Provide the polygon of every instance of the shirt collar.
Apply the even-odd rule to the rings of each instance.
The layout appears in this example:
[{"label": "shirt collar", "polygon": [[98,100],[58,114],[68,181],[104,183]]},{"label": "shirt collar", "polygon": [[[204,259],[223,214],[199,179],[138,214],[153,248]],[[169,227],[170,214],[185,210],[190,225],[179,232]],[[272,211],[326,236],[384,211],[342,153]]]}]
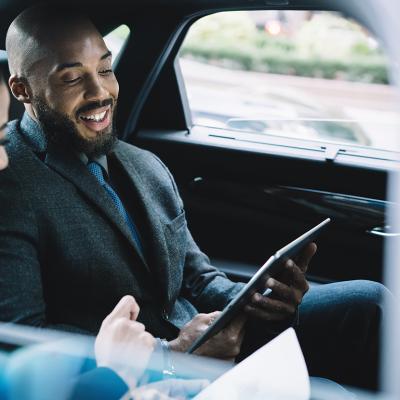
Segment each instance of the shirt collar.
[{"label": "shirt collar", "polygon": [[[33,148],[34,151],[39,153],[47,151],[48,144],[47,139],[39,123],[32,118],[26,110],[21,120],[20,126],[21,130],[28,141]],[[107,157],[104,155],[91,159],[90,161],[94,161],[98,163],[108,175],[108,164]],[[81,161],[86,165],[88,164],[89,160],[86,154],[82,153],[79,153],[78,156]]]},{"label": "shirt collar", "polygon": [[39,123],[36,121],[25,111],[20,123],[20,128],[24,136],[29,143],[32,147],[34,151],[39,153],[46,152],[48,144],[47,139]]},{"label": "shirt collar", "polygon": [[95,162],[99,164],[107,174],[108,176],[109,174],[107,157],[104,155],[98,156],[100,157],[95,157],[90,160],[89,159],[85,153],[79,153],[78,156],[81,161],[86,165],[90,162]]}]

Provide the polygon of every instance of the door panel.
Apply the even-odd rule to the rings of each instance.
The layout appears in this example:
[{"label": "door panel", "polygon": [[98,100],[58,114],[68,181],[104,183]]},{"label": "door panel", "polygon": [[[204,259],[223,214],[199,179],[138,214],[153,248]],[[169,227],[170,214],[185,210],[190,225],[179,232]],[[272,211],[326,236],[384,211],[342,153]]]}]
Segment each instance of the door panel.
[{"label": "door panel", "polygon": [[[188,25],[178,35],[169,55],[146,99],[142,98],[142,110],[136,107],[137,123],[125,125],[125,132],[132,142],[157,154],[170,169],[176,180],[185,204],[189,227],[200,248],[209,255],[214,263],[228,272],[233,279],[246,279],[276,250],[327,217],[331,217],[333,222],[318,241],[318,250],[309,272],[310,277],[323,282],[347,279],[365,279],[382,280],[382,260],[384,235],[388,229],[386,225],[386,183],[388,171],[396,167],[391,151],[364,148],[360,143],[343,146],[334,145],[328,140],[310,138],[301,140],[293,132],[279,137],[265,133],[261,136],[249,131],[238,132],[227,124],[222,127],[205,122],[196,122],[195,113],[190,101],[191,93],[178,60]],[[204,88],[196,86],[202,103],[210,112],[222,105],[230,111],[231,99],[236,94],[230,90],[240,84],[245,87],[266,88],[270,86],[252,80],[246,85],[238,79],[232,79],[231,86],[221,86],[211,71],[203,77],[207,81]],[[245,99],[246,110],[254,106],[255,99],[249,95]],[[282,84],[275,96],[281,98],[286,87]],[[353,93],[340,97],[351,102]],[[228,72],[219,70],[219,77],[225,78]],[[315,100],[311,108],[318,108],[320,100]],[[216,95],[223,93],[228,97],[224,100]],[[199,78],[194,69],[192,78]],[[270,80],[279,80],[278,76],[272,76]],[[306,94],[312,88],[305,86]],[[325,89],[318,93],[323,97]],[[268,94],[265,100],[272,100]]]},{"label": "door panel", "polygon": [[331,217],[333,222],[317,241],[318,251],[309,269],[309,279],[323,282],[352,279],[365,279],[382,280],[382,265],[383,237],[375,234],[385,230],[385,216],[388,205],[385,201],[387,171],[353,167],[292,157],[279,157],[269,154],[209,145],[175,140],[164,132],[140,132],[135,143],[156,153],[168,166],[176,179],[185,204],[189,226],[194,237],[202,250],[207,253],[215,264],[224,270],[234,279],[243,280],[249,277],[273,252],[327,217]]}]

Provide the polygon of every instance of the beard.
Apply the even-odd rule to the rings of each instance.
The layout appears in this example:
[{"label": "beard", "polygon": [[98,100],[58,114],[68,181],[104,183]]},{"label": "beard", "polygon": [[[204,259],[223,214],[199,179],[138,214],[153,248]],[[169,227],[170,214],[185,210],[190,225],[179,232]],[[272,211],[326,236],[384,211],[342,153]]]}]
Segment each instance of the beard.
[{"label": "beard", "polygon": [[90,159],[96,158],[103,155],[107,155],[112,149],[118,139],[115,127],[116,105],[111,98],[102,102],[95,102],[83,107],[77,113],[94,109],[114,104],[112,122],[106,129],[98,132],[95,138],[91,139],[84,138],[80,135],[75,122],[67,115],[52,109],[42,98],[36,97],[31,101],[36,111],[37,118],[49,143],[59,148],[69,147],[79,153],[84,153]]}]

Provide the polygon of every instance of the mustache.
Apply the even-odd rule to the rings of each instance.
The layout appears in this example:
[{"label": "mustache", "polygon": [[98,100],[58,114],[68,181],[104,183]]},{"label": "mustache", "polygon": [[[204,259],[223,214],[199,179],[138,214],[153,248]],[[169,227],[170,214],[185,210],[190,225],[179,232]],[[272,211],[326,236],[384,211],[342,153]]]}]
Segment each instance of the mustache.
[{"label": "mustache", "polygon": [[113,106],[114,102],[112,98],[111,98],[101,101],[92,102],[85,105],[78,109],[77,114],[78,115],[81,113],[87,112],[93,110],[103,107],[108,106]]}]

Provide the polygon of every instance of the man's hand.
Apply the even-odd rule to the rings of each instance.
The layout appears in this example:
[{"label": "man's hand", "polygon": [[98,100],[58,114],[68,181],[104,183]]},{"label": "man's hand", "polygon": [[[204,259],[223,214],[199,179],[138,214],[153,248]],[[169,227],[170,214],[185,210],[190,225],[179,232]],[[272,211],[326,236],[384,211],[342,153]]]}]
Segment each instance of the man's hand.
[{"label": "man's hand", "polygon": [[95,341],[95,355],[98,366],[109,367],[119,374],[131,388],[135,387],[137,379],[143,372],[146,367],[156,342],[155,338],[149,333],[145,331],[144,325],[136,321],[140,309],[133,296],[124,296],[119,302],[114,309],[104,320]]},{"label": "man's hand", "polygon": [[317,249],[315,243],[310,243],[299,256],[296,262],[289,260],[285,263],[283,273],[275,279],[270,277],[266,282],[265,288],[273,290],[271,295],[267,297],[257,293],[252,296],[251,301],[245,308],[246,313],[257,318],[269,321],[282,321],[289,320],[294,314],[302,301],[304,294],[308,291],[309,286],[305,276],[309,264]]},{"label": "man's hand", "polygon": [[[244,326],[246,318],[243,314],[236,318],[226,327],[216,335],[211,338],[194,352],[194,354],[232,360],[239,354],[244,335]],[[171,350],[185,352],[190,346],[211,324],[221,312],[217,311],[209,314],[199,314],[183,327],[177,338],[169,343]]]}]

